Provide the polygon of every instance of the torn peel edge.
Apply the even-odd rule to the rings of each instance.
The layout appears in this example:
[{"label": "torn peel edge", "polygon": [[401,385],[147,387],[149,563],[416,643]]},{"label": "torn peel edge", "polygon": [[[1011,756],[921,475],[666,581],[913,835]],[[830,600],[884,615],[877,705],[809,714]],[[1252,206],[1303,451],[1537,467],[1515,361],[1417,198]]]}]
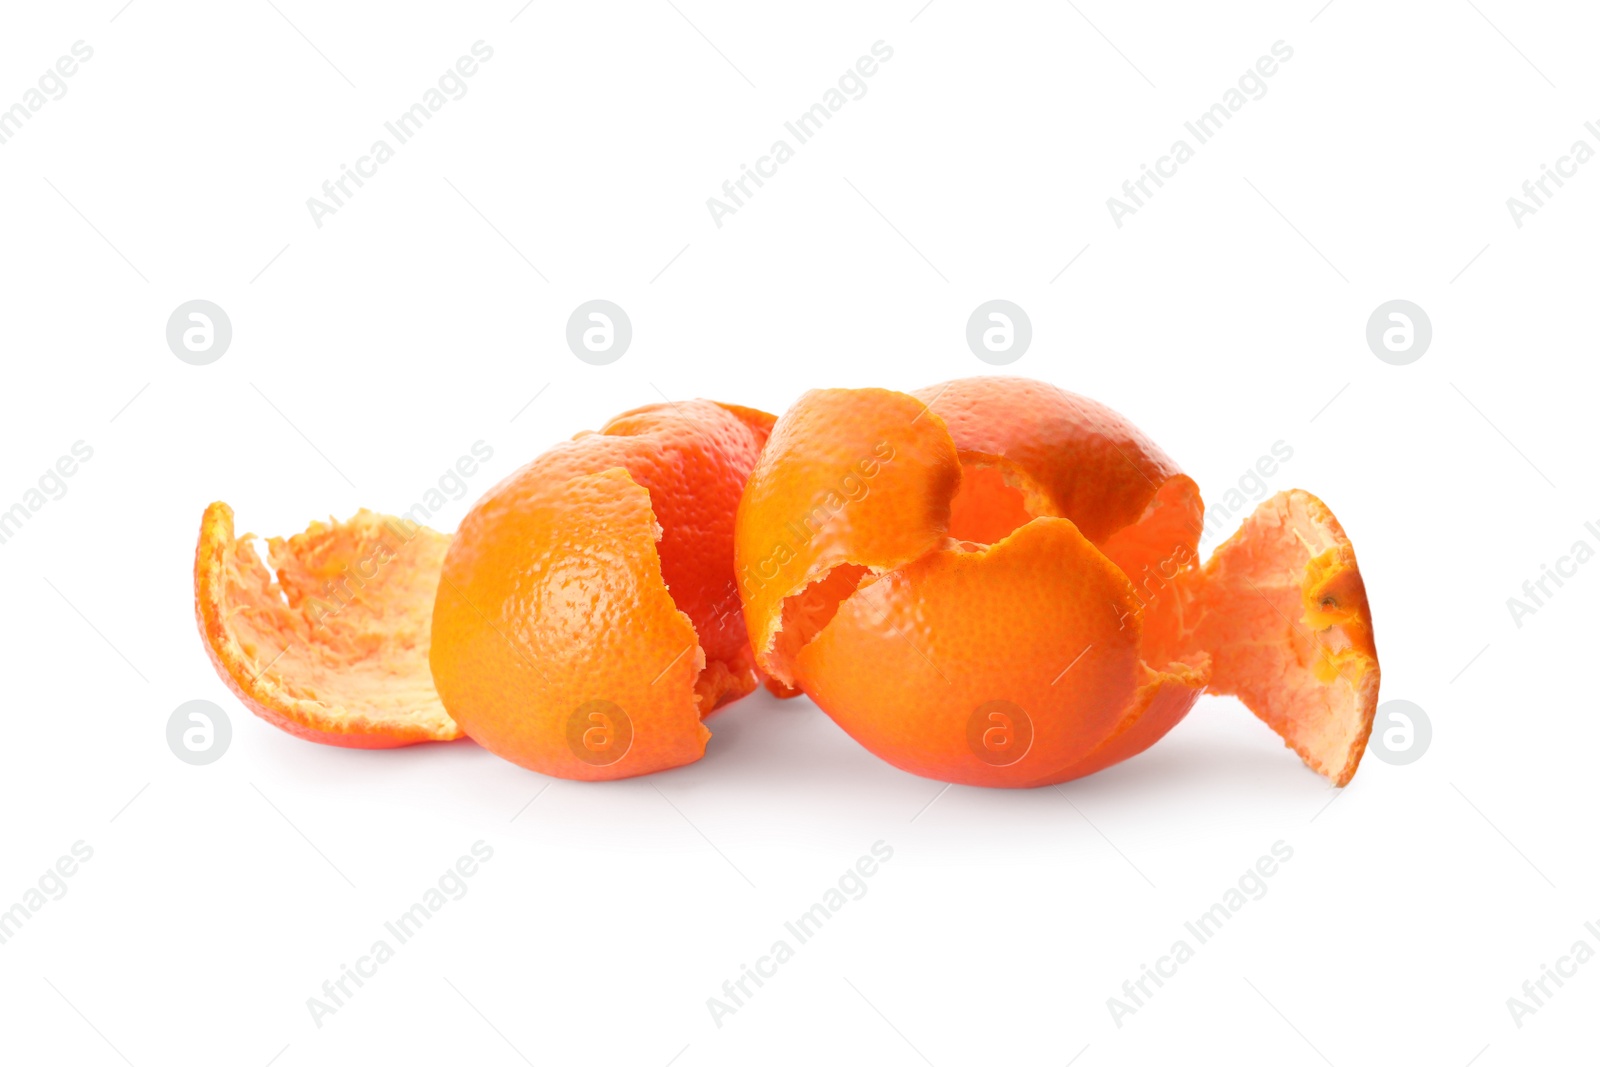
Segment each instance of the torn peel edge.
[{"label": "torn peel edge", "polygon": [[[760,669],[787,689],[796,687],[795,669],[776,637],[784,623],[785,604],[844,564],[871,568],[885,574],[942,545],[949,528],[949,503],[961,478],[955,444],[941,417],[915,396],[889,389],[810,389],[779,418],[745,486],[736,516],[735,567],[750,640]],[[790,647],[795,629],[794,607],[790,609]]]},{"label": "torn peel edge", "polygon": [[948,535],[942,538],[921,554],[891,567],[873,567],[847,559],[817,568],[818,573],[807,577],[797,588],[782,598],[778,619],[764,654],[764,667],[769,676],[792,695],[803,691],[797,676],[796,666],[800,652],[826,628],[846,601],[877,580],[934,552],[948,550],[982,553],[997,547],[1033,521],[1031,517],[992,542]]},{"label": "torn peel edge", "polygon": [[1199,542],[1203,529],[1204,504],[1197,484],[1189,476],[1179,473],[1168,477],[1156,490],[1137,519],[1107,535],[1097,546],[1120,569],[1133,585],[1142,603],[1156,603],[1169,588],[1200,567]]},{"label": "torn peel edge", "polygon": [[1194,664],[1174,662],[1161,671],[1141,662],[1144,677],[1122,722],[1092,752],[1064,772],[1029,785],[1046,786],[1085,777],[1142,753],[1162,738],[1184,718],[1204,691],[1210,675],[1210,658],[1201,653]]},{"label": "torn peel edge", "polygon": [[[617,466],[597,473],[607,476],[619,475],[645,493],[650,519],[651,554],[653,575],[669,599],[692,639],[694,645],[679,656],[692,664],[693,672],[688,681],[693,701],[701,721],[701,752],[713,734],[702,721],[714,712],[754,691],[759,684],[754,659],[746,645],[743,653],[731,662],[708,657],[693,619],[679,604],[666,580],[660,555],[660,546],[665,533],[647,489],[635,480],[625,467]],[[660,681],[678,665],[676,661],[668,664],[652,685]]]},{"label": "torn peel edge", "polygon": [[846,600],[873,574],[873,569],[861,564],[846,561],[820,568],[820,573],[801,584],[799,588],[782,599],[779,613],[766,647],[758,658],[769,681],[768,688],[777,695],[798,695],[801,691],[796,674],[796,661],[800,651],[826,627]]},{"label": "torn peel edge", "polygon": [[[1200,649],[1170,650],[1156,648],[1146,621],[1158,627],[1168,620],[1148,618],[1159,614],[1181,620],[1201,571],[1198,558],[1198,542],[1202,527],[1203,505],[1196,482],[1180,473],[1168,477],[1157,489],[1138,519],[1108,535],[1096,548],[1130,581],[1138,607],[1131,617],[1138,631],[1143,679],[1124,721],[1093,751],[1057,782],[1089,775],[1144,752],[1184,719],[1212,679],[1212,658]],[[1151,661],[1167,663],[1158,670]]]},{"label": "torn peel edge", "polygon": [[[1202,532],[1204,507],[1198,485],[1189,476],[1176,472],[1154,487],[1139,516],[1091,543],[1130,580],[1141,603],[1147,606],[1185,572],[1199,568],[1198,544]],[[996,543],[1038,517],[1070,517],[1051,497],[1045,487],[1018,464],[1001,456],[964,450],[960,454],[962,480],[951,502],[950,537],[979,544]]]},{"label": "torn peel edge", "polygon": [[1370,607],[1351,542],[1331,510],[1312,494],[1297,489],[1281,492],[1263,503],[1207,562],[1194,597],[1196,610],[1187,641],[1211,653],[1215,667],[1209,692],[1236,696],[1313,769],[1339,787],[1348,784],[1358,768],[1371,733],[1381,678]]},{"label": "torn peel edge", "polygon": [[755,673],[753,661],[750,657],[741,657],[742,662],[731,665],[721,660],[708,661],[696,634],[695,652],[697,671],[693,684],[695,700],[701,719],[754,691],[760,682]]},{"label": "torn peel edge", "polygon": [[[288,594],[288,565],[309,571],[308,561],[323,567],[339,559],[339,537],[370,535],[374,524],[394,524],[402,521],[363,510],[346,522],[312,523],[304,534],[269,541],[279,572],[272,572],[252,547],[253,535],[234,536],[234,511],[224,502],[213,502],[204,512],[197,544],[194,575],[196,620],[209,657],[222,680],[253,713],[301,739],[342,747],[373,749],[456,739],[463,736],[434,693],[427,660],[427,630],[433,589],[448,537],[417,525],[383,565],[393,568],[409,548],[411,572],[390,575],[391,580],[409,578],[426,588],[427,605],[396,605],[393,613],[374,619],[370,606],[341,620],[337,617],[364,600],[359,597],[312,622],[317,598]],[[362,699],[363,677],[346,692],[310,695],[311,685],[329,664],[348,665],[353,659],[379,663],[380,671],[393,671],[401,695],[384,706]],[[336,627],[352,644],[337,648]],[[364,643],[373,646],[365,657],[351,657]],[[306,677],[297,681],[289,671],[298,665]],[[311,558],[328,548],[320,562]],[[364,616],[374,626],[359,626]],[[282,640],[267,642],[269,632]],[[400,589],[423,598],[415,589]]]},{"label": "torn peel edge", "polygon": [[[846,558],[820,567],[782,598],[779,618],[761,658],[766,671],[792,692],[799,687],[795,666],[801,650],[823,631],[847,600],[877,580],[934,552],[953,550],[981,555],[998,548],[1040,519],[1057,520],[1076,526],[1071,520],[1056,513],[1025,472],[999,458],[973,455],[964,458],[961,483],[953,497],[950,532],[918,556],[884,567],[873,567]],[[1145,599],[1134,590],[1135,607],[1126,619],[1139,633],[1144,614],[1155,601]],[[999,499],[1007,510],[997,522],[982,517],[976,510]],[[1157,494],[1144,515],[1148,518],[1169,501],[1166,494]],[[1184,573],[1197,570],[1191,545],[1183,560]],[[1121,569],[1102,544],[1090,547],[1115,568]],[[1181,474],[1164,485],[1163,489],[1181,479],[1198,497],[1192,481]],[[1021,521],[1011,527],[1010,520],[1020,514]],[[1139,522],[1117,532],[1135,530]]]},{"label": "torn peel edge", "polygon": [[[1147,591],[1140,596],[1103,545],[1086,544],[1086,548],[1101,560],[1129,593],[1121,623],[1140,650],[1139,680],[1119,721],[1107,736],[1076,762],[1035,781],[1004,783],[1014,787],[1037,787],[1084,776],[1141,753],[1165,735],[1191,710],[1210,677],[1210,658],[1202,652],[1164,662],[1165,669],[1153,669],[1146,660],[1157,658],[1143,638],[1145,614],[1157,609],[1157,599]],[[780,656],[790,664],[798,664],[802,649],[824,632],[848,601],[882,578],[918,562],[914,560],[886,570],[839,563],[783,600]],[[1198,537],[1198,489],[1187,476],[1177,475],[1165,482],[1137,522],[1121,529],[1131,531],[1149,521],[1151,527],[1133,536],[1143,543],[1146,554],[1155,559],[1149,547],[1169,536],[1180,543],[1180,567],[1168,576],[1168,582],[1191,578],[1199,569],[1193,546]],[[1057,522],[1076,529],[1071,519],[1053,515],[1023,515],[1020,525],[1008,530],[984,530],[961,521],[961,505],[953,505],[950,535],[923,557],[942,550],[980,557],[1002,549],[1040,522]],[[965,487],[982,478],[987,484],[969,498],[976,504],[985,496],[1008,491],[1019,512],[1024,507],[1026,476],[1019,472],[1008,479],[1003,463],[974,464],[968,455],[962,470]],[[1172,591],[1173,605],[1161,604],[1160,610],[1176,610],[1177,593]],[[1142,544],[1132,543],[1129,551],[1139,552]],[[985,534],[1002,534],[990,542]],[[985,472],[973,478],[975,468]]]},{"label": "torn peel edge", "polygon": [[981,544],[995,544],[1037,517],[1063,517],[1043,486],[1016,463],[1000,456],[979,452],[958,450],[961,478],[950,501],[949,535],[958,540]]},{"label": "torn peel edge", "polygon": [[[720,703],[754,687],[753,670],[741,681],[736,664],[708,665],[696,626],[667,589],[658,547],[665,533],[647,490],[622,466],[613,466],[558,481],[541,482],[509,504],[486,538],[470,513],[445,564],[433,614],[432,671],[443,702],[470,737],[492,753],[535,772],[569,780],[617,780],[687,765],[702,759],[711,734],[703,718]],[[597,701],[619,716],[624,731],[592,742],[588,725],[605,728],[606,708],[590,709]],[[609,750],[610,740],[626,736],[626,749]]]},{"label": "torn peel edge", "polygon": [[999,457],[958,453],[961,479],[951,487],[949,524],[943,534],[930,538],[923,551],[881,566],[865,565],[846,554],[841,558],[819,563],[781,598],[777,620],[758,658],[767,673],[791,694],[800,691],[794,668],[800,651],[827,626],[844,602],[865,585],[932,552],[955,546],[975,552],[999,543],[1042,514],[1054,517],[1042,490],[1018,467]]}]

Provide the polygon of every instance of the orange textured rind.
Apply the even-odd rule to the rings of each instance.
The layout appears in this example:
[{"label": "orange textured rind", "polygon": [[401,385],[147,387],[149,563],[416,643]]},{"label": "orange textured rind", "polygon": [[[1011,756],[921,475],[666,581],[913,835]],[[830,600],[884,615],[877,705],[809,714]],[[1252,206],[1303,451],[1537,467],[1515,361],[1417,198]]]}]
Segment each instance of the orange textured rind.
[{"label": "orange textured rind", "polygon": [[[1143,661],[1143,616],[1177,599],[1136,592],[1124,572],[1084,531],[1085,525],[1106,542],[1138,526],[1115,545],[1123,558],[1144,564],[1175,556],[1179,569],[1191,569],[1200,527],[1198,491],[1156,447],[1108,408],[1023,379],[980,379],[931,387],[913,396],[882,390],[814,390],[779,420],[740,506],[737,559],[753,645],[762,668],[802,689],[863,746],[904,770],[947,781],[1013,787],[1061,782],[1141,751],[1185,715],[1205,683],[1205,657],[1152,669]],[[853,497],[823,508],[827,521],[796,531],[790,518],[856,471],[853,457],[888,439],[895,442],[892,456]],[[782,554],[767,552],[786,533],[801,533]],[[1099,483],[1081,481],[1073,468],[1082,461]],[[1026,750],[1004,748],[1014,727]]]},{"label": "orange textured rind", "polygon": [[[862,745],[904,770],[945,781],[988,786],[1034,786],[1065,780],[1126,717],[1142,681],[1137,610],[1128,582],[1066,519],[1039,517],[992,546],[945,546],[865,585],[842,603],[830,622],[798,655],[799,674],[807,693]],[[1005,760],[1008,728],[1028,740],[1014,761]],[[1001,731],[990,744],[982,738],[994,728]]]},{"label": "orange textured rind", "polygon": [[[699,759],[710,735],[700,720],[716,708],[753,691],[759,679],[733,577],[734,516],[745,482],[775,419],[754,409],[702,400],[637,408],[555,447],[504,480],[475,505],[461,525],[444,564],[433,621],[432,672],[444,704],[470,737],[509,760],[550,775],[589,780],[622,778],[677,766]],[[579,743],[580,737],[605,737],[614,727],[625,742],[596,752]]]},{"label": "orange textured rind", "polygon": [[[648,494],[623,468],[612,468],[545,489],[502,519],[492,538],[473,539],[474,529],[463,523],[464,551],[452,552],[445,566],[434,611],[433,674],[443,701],[468,735],[490,750],[527,768],[564,778],[598,780],[634,776],[699,760],[710,733],[702,724],[695,684],[706,662],[690,618],[678,608],[663,581],[657,547],[661,532]],[[629,743],[620,755],[573,746],[573,721],[589,730],[589,706],[598,702],[612,706],[610,729],[627,731]]]},{"label": "orange textured rind", "polygon": [[948,529],[950,500],[961,477],[955,447],[941,420],[914,397],[886,389],[809,391],[780,418],[746,484],[738,509],[735,565],[751,643],[761,668],[786,686],[795,685],[792,642],[778,642],[786,603],[843,566],[884,572],[916,559],[941,544]]},{"label": "orange textured rind", "polygon": [[251,534],[235,538],[232,508],[218,501],[205,509],[197,545],[194,575],[197,620],[208,654],[221,678],[256,715],[301,738],[342,747],[387,748],[462,736],[435,694],[428,665],[430,619],[435,586],[450,538],[404,519],[361,511],[346,522],[313,522],[303,534],[268,540],[270,571],[253,548]]},{"label": "orange textured rind", "polygon": [[1023,378],[991,376],[953,380],[915,391],[947,425],[964,463],[995,464],[1022,476],[1031,514],[1070,518],[1089,541],[1098,545],[1115,532],[1138,521],[1164,481],[1181,472],[1176,463],[1131,422],[1105,405],[1046,383]]}]

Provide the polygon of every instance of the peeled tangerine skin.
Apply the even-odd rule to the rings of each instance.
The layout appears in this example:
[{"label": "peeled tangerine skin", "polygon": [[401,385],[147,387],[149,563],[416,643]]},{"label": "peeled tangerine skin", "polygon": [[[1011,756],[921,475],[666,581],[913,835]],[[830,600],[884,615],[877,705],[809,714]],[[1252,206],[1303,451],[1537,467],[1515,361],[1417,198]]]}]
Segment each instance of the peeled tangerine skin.
[{"label": "peeled tangerine skin", "polygon": [[[803,689],[862,745],[902,769],[946,781],[995,786],[1039,786],[1081,777],[1144,751],[1180,721],[1204,690],[1238,695],[1313,767],[1342,786],[1355,771],[1371,722],[1379,681],[1368,608],[1349,542],[1321,501],[1296,490],[1267,502],[1203,569],[1197,550],[1203,507],[1197,487],[1151,441],[1111,410],[1043,383],[983,377],[920,390],[928,406],[919,413],[906,395],[880,390],[832,390],[809,393],[778,423],[741,503],[736,554],[752,642],[762,668]],[[751,570],[781,529],[800,534],[791,518],[847,474],[864,447],[885,439],[896,446],[861,498],[824,511],[830,521],[759,573]],[[956,447],[955,484],[943,439]]]},{"label": "peeled tangerine skin", "polygon": [[303,534],[268,540],[270,571],[251,546],[252,535],[235,538],[232,508],[218,501],[205,509],[195,561],[196,617],[209,655],[223,681],[259,716],[300,738],[343,747],[386,748],[463,736],[438,699],[429,670],[429,630],[433,593],[450,538],[404,519],[362,511],[346,522],[313,522]]},{"label": "peeled tangerine skin", "polygon": [[1208,652],[1213,666],[1208,691],[1237,696],[1313,768],[1341,787],[1355,775],[1369,737],[1378,700],[1380,676],[1369,604],[1352,545],[1333,513],[1314,495],[1295,488],[1264,501],[1233,536],[1215,551],[1202,571],[1189,575],[1177,586],[1178,610],[1163,617],[1152,636],[1156,647],[1178,656],[1199,648]]}]

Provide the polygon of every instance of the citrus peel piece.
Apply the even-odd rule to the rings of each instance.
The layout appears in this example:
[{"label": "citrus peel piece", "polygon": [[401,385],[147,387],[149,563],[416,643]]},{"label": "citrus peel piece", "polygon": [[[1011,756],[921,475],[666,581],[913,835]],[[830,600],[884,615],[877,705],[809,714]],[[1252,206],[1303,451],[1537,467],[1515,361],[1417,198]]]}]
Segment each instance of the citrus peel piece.
[{"label": "citrus peel piece", "polygon": [[756,688],[758,677],[733,576],[733,514],[773,418],[752,410],[700,400],[632,410],[545,453],[494,487],[463,520],[445,560],[433,613],[431,663],[441,700],[469,736],[504,758],[543,773],[585,781],[627,777],[691,763],[702,756],[710,733],[700,722],[706,714]]},{"label": "citrus peel piece", "polygon": [[344,747],[385,748],[462,736],[435,694],[428,663],[430,618],[435,587],[450,538],[409,521],[363,510],[346,522],[313,522],[303,534],[267,540],[269,569],[252,546],[253,535],[235,536],[233,510],[218,501],[205,509],[198,541],[194,574],[197,621],[210,658],[221,677],[255,714],[301,738]]},{"label": "citrus peel piece", "polygon": [[1331,510],[1313,494],[1295,488],[1264,501],[1232,537],[1217,548],[1203,569],[1179,585],[1180,610],[1162,617],[1154,641],[1177,657],[1206,653],[1212,662],[1209,691],[1237,696],[1313,768],[1340,787],[1351,781],[1365,750],[1377,706],[1380,677],[1369,602],[1351,542]]},{"label": "citrus peel piece", "polygon": [[[950,502],[960,480],[960,467],[953,442],[939,417],[913,396],[882,389],[832,389],[807,392],[780,418],[748,480],[738,509],[736,567],[751,643],[762,669],[786,686],[795,685],[793,655],[799,646],[793,637],[803,615],[813,618],[807,640],[866,571],[882,572],[910,562],[942,544],[949,526]],[[791,637],[779,642],[779,633],[787,628]],[[848,568],[831,578],[836,568]]]},{"label": "citrus peel piece", "polygon": [[1138,521],[1164,482],[1181,472],[1176,463],[1131,422],[1103,404],[1038,381],[1013,377],[972,377],[930,386],[915,392],[946,425],[965,465],[1000,465],[1023,490],[1030,515],[1069,517],[1092,543],[1099,545],[1114,532]]}]

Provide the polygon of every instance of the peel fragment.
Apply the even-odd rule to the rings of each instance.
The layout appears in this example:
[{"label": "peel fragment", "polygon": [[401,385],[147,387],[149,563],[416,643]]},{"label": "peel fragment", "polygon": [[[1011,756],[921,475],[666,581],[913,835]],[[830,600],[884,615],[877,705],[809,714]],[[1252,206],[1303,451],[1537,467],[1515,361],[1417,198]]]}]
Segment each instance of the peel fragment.
[{"label": "peel fragment", "polygon": [[761,668],[785,686],[794,687],[794,641],[778,641],[780,630],[793,632],[799,621],[784,606],[794,597],[822,600],[798,606],[802,615],[828,614],[847,591],[828,578],[837,567],[883,572],[911,561],[942,544],[949,525],[950,501],[961,478],[954,444],[939,417],[912,396],[883,389],[808,391],[777,423],[747,482],[738,508],[735,564],[751,642]]},{"label": "peel fragment", "polygon": [[1129,420],[1099,402],[1031,379],[995,376],[960,379],[924,388],[915,392],[944,421],[965,463],[1001,465],[1024,488],[1029,514],[1068,517],[1092,543],[1099,545],[1115,532],[1139,520],[1163,483],[1181,471],[1175,462]]},{"label": "peel fragment", "polygon": [[1332,511],[1314,495],[1298,489],[1280,493],[1262,503],[1230,539],[1217,549],[1201,572],[1180,586],[1181,610],[1164,618],[1157,645],[1175,655],[1208,654],[1213,666],[1209,691],[1237,696],[1312,767],[1339,787],[1349,783],[1359,765],[1369,737],[1378,700],[1380,674],[1367,595],[1351,543]]},{"label": "peel fragment", "polygon": [[409,521],[363,510],[346,522],[313,522],[303,534],[268,540],[269,570],[254,550],[251,535],[235,538],[232,508],[217,501],[203,515],[195,562],[196,618],[209,655],[220,676],[255,714],[301,738],[344,747],[382,748],[459,738],[462,732],[448,716],[434,689],[428,663],[430,620],[434,590],[450,538]]}]

